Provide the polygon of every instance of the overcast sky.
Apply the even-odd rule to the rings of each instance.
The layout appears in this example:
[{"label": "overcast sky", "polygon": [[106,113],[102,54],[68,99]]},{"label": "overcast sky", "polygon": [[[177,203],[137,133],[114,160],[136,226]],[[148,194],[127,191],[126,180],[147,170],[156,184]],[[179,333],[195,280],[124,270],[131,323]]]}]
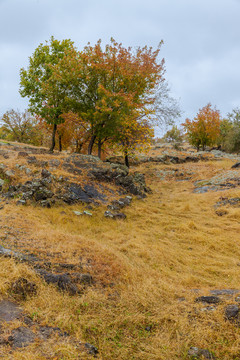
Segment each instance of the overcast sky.
[{"label": "overcast sky", "polygon": [[0,87],[1,91],[0,102],[0,115],[11,108],[23,110],[27,107],[27,100],[21,98],[18,92],[19,88],[19,71],[21,67],[27,67],[29,57],[40,43],[50,39],[52,35],[59,40],[65,38],[72,39],[78,48],[82,48],[90,41],[93,45],[100,37],[105,44],[112,37],[125,46],[141,46],[148,45],[156,48],[160,40],[164,41],[160,56],[165,58],[166,70],[166,78],[171,88],[172,95],[179,100],[180,106],[184,113],[180,122],[186,118],[195,116],[198,110],[209,102],[216,106],[224,116],[235,107],[240,106],[240,0],[0,0]]}]

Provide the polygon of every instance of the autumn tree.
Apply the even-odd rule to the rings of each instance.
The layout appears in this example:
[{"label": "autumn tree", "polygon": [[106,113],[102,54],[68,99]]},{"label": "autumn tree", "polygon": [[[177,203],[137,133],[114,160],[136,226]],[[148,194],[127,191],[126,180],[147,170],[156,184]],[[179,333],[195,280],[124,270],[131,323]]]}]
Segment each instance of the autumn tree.
[{"label": "autumn tree", "polygon": [[59,150],[60,150],[60,146],[68,147],[69,146],[74,147],[75,152],[80,153],[83,149],[89,140],[90,134],[87,127],[86,126],[85,122],[80,119],[78,115],[72,112],[68,112],[63,114],[62,117],[64,119],[64,123],[60,124],[57,131],[58,139],[60,140],[60,136],[62,140],[62,141],[59,141]]},{"label": "autumn tree", "polygon": [[177,142],[181,143],[183,141],[183,137],[182,132],[176,125],[173,125],[171,129],[167,131],[163,138],[165,141],[170,142]]},{"label": "autumn tree", "polygon": [[29,59],[29,65],[27,69],[22,68],[20,71],[20,92],[21,96],[29,98],[29,110],[34,114],[41,116],[47,123],[52,125],[52,141],[50,151],[53,151],[55,144],[55,137],[57,129],[57,125],[63,122],[63,120],[61,116],[64,111],[63,107],[64,103],[64,99],[56,83],[50,87],[45,84],[50,81],[53,67],[65,56],[65,54],[73,48],[73,42],[69,40],[65,40],[59,41],[51,37],[50,41],[39,45]]},{"label": "autumn tree", "polygon": [[124,155],[125,161],[125,165],[129,168],[129,156],[134,154],[136,150],[140,152],[146,149],[151,143],[154,136],[154,130],[145,118],[137,121],[134,119],[130,119],[124,123],[122,129],[116,135],[116,139],[115,143],[117,143],[118,147]]},{"label": "autumn tree", "polygon": [[128,129],[124,134],[133,134],[136,129],[135,136],[142,128],[144,133],[146,128],[141,126],[141,120],[148,121],[151,128],[150,119],[156,112],[156,104],[160,107],[158,90],[164,81],[164,60],[158,61],[161,43],[155,51],[151,48],[145,47],[134,50],[130,48],[126,48],[112,39],[110,43],[103,49],[100,41],[94,46],[88,45],[81,51],[71,50],[53,69],[52,75],[45,86],[59,88],[65,101],[65,109],[77,113],[80,121],[85,124],[85,129],[89,136],[88,154],[91,154],[95,143],[98,145],[98,155],[101,156],[101,146],[106,142],[122,143],[121,136],[115,136]]},{"label": "autumn tree", "polygon": [[193,120],[187,119],[183,125],[186,131],[189,142],[199,150],[200,146],[204,151],[206,146],[211,146],[215,144],[220,134],[220,124],[221,120],[220,113],[216,108],[212,108],[210,103],[201,109],[200,109],[197,115]]},{"label": "autumn tree", "polygon": [[1,118],[2,126],[2,130],[8,135],[8,139],[11,140],[20,142],[35,143],[37,136],[37,122],[35,117],[34,117],[26,110],[23,112],[17,110],[12,109],[4,113],[5,114]]}]

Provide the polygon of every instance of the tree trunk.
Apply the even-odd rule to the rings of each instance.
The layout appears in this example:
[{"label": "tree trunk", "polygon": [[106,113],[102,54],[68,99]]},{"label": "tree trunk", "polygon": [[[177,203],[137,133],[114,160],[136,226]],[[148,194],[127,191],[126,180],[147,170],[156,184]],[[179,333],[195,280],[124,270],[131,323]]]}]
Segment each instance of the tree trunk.
[{"label": "tree trunk", "polygon": [[127,151],[125,151],[125,164],[129,169],[129,160]]},{"label": "tree trunk", "polygon": [[101,157],[102,143],[100,139],[98,142],[98,156],[101,160]]},{"label": "tree trunk", "polygon": [[54,124],[53,126],[52,139],[52,143],[50,148],[50,152],[54,152],[53,151],[55,147],[55,141],[57,126],[57,124]]},{"label": "tree trunk", "polygon": [[59,135],[59,150],[61,153],[62,149],[62,135]]},{"label": "tree trunk", "polygon": [[83,143],[82,143],[77,140],[76,141],[76,148],[75,152],[78,153],[80,153],[83,145]]},{"label": "tree trunk", "polygon": [[88,155],[91,155],[92,153],[93,146],[96,139],[96,135],[92,135],[92,136],[89,143],[88,150]]}]

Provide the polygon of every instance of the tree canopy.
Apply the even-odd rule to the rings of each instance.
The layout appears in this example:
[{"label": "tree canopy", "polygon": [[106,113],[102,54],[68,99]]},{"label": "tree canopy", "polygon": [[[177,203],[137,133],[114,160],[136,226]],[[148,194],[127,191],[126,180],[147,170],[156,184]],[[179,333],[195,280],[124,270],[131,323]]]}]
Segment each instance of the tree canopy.
[{"label": "tree canopy", "polygon": [[209,102],[206,106],[199,110],[198,114],[196,116],[193,120],[187,119],[183,125],[185,127],[190,144],[195,145],[199,151],[200,146],[204,150],[207,145],[214,145],[217,141],[220,134],[220,124],[221,120],[220,113],[216,108],[212,108],[212,106]]},{"label": "tree canopy", "polygon": [[88,154],[92,153],[94,144],[98,145],[98,153],[101,157],[101,147],[107,142],[109,146],[118,144],[125,154],[132,150],[150,142],[153,134],[153,127],[162,121],[169,121],[180,114],[176,102],[169,95],[169,90],[164,77],[164,59],[158,60],[162,41],[156,50],[147,46],[134,49],[130,47],[126,48],[121,44],[112,39],[104,48],[99,40],[93,47],[89,44],[80,51],[75,48],[70,40],[65,40],[61,42],[51,38],[50,43],[40,44],[30,59],[30,64],[27,70],[21,69],[20,95],[29,97],[31,111],[41,116],[48,123],[53,125],[53,140],[51,149],[53,150],[55,142],[55,135],[58,125],[62,123],[61,128],[61,133],[68,131],[70,123],[77,130],[88,143]]},{"label": "tree canopy", "polygon": [[65,40],[59,41],[51,37],[50,41],[39,45],[29,59],[29,65],[27,69],[22,68],[20,71],[20,95],[29,98],[29,111],[42,117],[48,123],[53,125],[53,133],[51,149],[52,151],[55,146],[55,136],[57,125],[63,121],[61,117],[63,110],[63,99],[57,86],[47,87],[45,86],[52,76],[53,67],[64,57],[69,50],[73,48],[73,42],[70,40]]}]

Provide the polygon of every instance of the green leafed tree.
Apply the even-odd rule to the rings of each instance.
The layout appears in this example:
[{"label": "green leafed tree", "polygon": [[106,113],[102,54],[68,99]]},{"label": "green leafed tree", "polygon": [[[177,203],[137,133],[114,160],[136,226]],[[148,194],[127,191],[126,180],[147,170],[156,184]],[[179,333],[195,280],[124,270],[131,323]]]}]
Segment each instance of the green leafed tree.
[{"label": "green leafed tree", "polygon": [[23,97],[28,97],[29,101],[29,111],[34,114],[38,115],[46,121],[47,123],[52,125],[52,139],[50,151],[53,151],[55,144],[55,137],[57,129],[57,125],[63,122],[63,118],[61,116],[64,111],[64,102],[63,93],[59,91],[58,84],[54,83],[52,87],[46,86],[46,84],[52,76],[53,67],[73,48],[73,42],[67,39],[60,41],[51,37],[50,41],[39,45],[29,59],[29,64],[27,69],[22,68],[20,71],[20,95]]}]

